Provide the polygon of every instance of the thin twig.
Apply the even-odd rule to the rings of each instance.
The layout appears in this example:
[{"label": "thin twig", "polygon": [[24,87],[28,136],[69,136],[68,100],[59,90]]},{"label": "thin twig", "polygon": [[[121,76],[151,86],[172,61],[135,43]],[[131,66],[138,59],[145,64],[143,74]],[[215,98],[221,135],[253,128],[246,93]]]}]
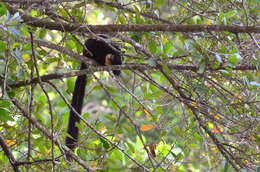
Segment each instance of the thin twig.
[{"label": "thin twig", "polygon": [[12,152],[9,147],[6,143],[5,140],[1,134],[0,136],[0,144],[2,148],[3,149],[6,156],[8,157],[9,161],[13,168],[15,172],[21,172],[17,164],[17,162],[12,153]]}]

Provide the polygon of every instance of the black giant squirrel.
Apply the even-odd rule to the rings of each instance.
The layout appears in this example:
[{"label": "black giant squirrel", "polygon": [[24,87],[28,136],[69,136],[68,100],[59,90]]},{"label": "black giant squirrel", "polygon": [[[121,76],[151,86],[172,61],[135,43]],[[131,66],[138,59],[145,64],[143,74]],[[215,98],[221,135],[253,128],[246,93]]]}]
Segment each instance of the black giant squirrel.
[{"label": "black giant squirrel", "polygon": [[[84,56],[88,58],[93,59],[99,65],[105,66],[114,65],[121,65],[122,63],[122,58],[120,53],[120,49],[115,45],[113,44],[109,45],[105,42],[103,40],[93,39],[95,38],[91,38],[87,40],[86,40],[84,44],[83,53]],[[81,114],[87,80],[87,76],[86,75],[82,75],[77,77],[74,88],[71,105],[75,110],[78,114]],[[76,125],[76,123],[80,122],[80,119],[78,115],[71,109],[70,111],[67,132],[70,136],[66,136],[66,146],[70,148],[73,151],[77,145],[79,133],[79,129]],[[86,69],[87,65],[86,64],[82,62],[81,65],[80,70]],[[121,72],[119,71],[121,70],[113,70],[114,75],[119,76]],[[105,36],[101,36],[102,39],[108,38]]]}]

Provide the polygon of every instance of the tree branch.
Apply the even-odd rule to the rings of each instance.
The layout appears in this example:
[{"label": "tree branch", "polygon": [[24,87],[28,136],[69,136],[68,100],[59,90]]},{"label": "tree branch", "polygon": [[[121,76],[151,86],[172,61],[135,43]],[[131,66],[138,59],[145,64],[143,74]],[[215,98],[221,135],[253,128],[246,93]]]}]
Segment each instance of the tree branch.
[{"label": "tree branch", "polygon": [[[48,1],[44,0],[1,0],[1,2],[15,3],[18,4],[16,3],[23,4],[40,4],[49,3]],[[55,3],[56,4],[66,2],[73,2],[78,0],[54,0],[56,1],[51,1],[51,3]]]},{"label": "tree branch", "polygon": [[[158,67],[149,65],[150,64],[122,64],[124,65],[104,66],[99,66],[94,68],[90,68],[73,72],[61,73],[56,73],[48,74],[41,76],[41,80],[44,82],[55,79],[59,79],[68,78],[72,77],[77,76],[94,73],[95,72],[103,71],[122,70],[130,69],[131,70],[151,70],[158,69]],[[167,64],[168,68],[170,69],[174,69],[179,71],[188,70],[196,72],[199,68],[200,67],[189,65],[188,65]],[[30,85],[35,83],[39,83],[39,79],[38,78],[34,78],[31,80],[26,80],[18,82],[14,84],[9,85],[9,87],[14,88],[18,88],[23,86]],[[233,68],[231,69],[233,70],[256,70],[256,66],[238,66]],[[223,67],[217,70],[213,70],[211,71],[216,71],[226,69]],[[1,86],[2,82],[0,82]]]},{"label": "tree branch", "polygon": [[[36,27],[44,28],[52,30],[57,30],[63,32],[70,32],[91,33],[89,32],[96,33],[101,33],[124,32],[153,32],[157,31],[166,32],[207,32],[211,31],[220,32],[227,31],[225,32],[240,33],[260,33],[260,26],[239,26],[217,25],[191,25],[169,24],[119,24],[97,25],[81,25],[76,23],[52,22],[45,19],[38,18],[27,15],[21,12],[19,12],[22,18],[26,24],[31,26]],[[11,14],[13,14],[19,11],[8,4],[6,5]]]},{"label": "tree branch", "polygon": [[9,147],[6,143],[3,137],[2,136],[1,134],[0,136],[0,144],[2,148],[3,149],[5,154],[8,158],[15,172],[20,172],[20,170],[17,164],[17,162],[12,153],[12,152]]}]

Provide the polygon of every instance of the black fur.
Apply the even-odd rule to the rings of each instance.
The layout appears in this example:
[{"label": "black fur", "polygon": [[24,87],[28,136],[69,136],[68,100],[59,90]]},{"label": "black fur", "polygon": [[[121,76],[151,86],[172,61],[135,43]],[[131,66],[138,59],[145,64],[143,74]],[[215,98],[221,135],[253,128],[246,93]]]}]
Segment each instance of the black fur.
[{"label": "black fur", "polygon": [[[83,51],[83,53],[85,56],[94,60],[100,65],[106,66],[105,65],[105,57],[109,54],[113,54],[114,56],[114,60],[112,61],[111,62],[112,65],[120,65],[122,64],[122,60],[120,55],[119,52],[116,51],[110,47],[104,42],[100,40],[93,39],[89,39],[85,42],[85,46],[91,53],[92,51],[93,55],[92,57],[85,48]],[[119,74],[120,76],[120,71],[118,70],[113,71],[113,73],[118,76]],[[114,44],[110,46],[112,46],[119,51],[121,50],[116,46]]]},{"label": "black fur", "polygon": [[[86,75],[81,75],[83,76],[78,76],[75,83],[73,94],[71,105],[80,115],[81,113],[85,90],[87,80]],[[66,146],[67,146],[72,150],[74,150],[76,143],[78,139],[79,132],[78,131],[78,127],[76,127],[76,122],[80,122],[80,118],[75,114],[73,110],[70,110],[69,121],[68,125],[67,132],[71,137],[66,137]],[[82,62],[80,70],[86,69],[86,65],[83,63]]]},{"label": "black fur", "polygon": [[[94,60],[100,65],[105,65],[105,63],[107,55],[111,54],[115,57],[109,62],[113,65],[120,65],[122,64],[122,60],[119,52],[115,51],[104,42],[99,40],[93,39],[89,39],[85,42],[85,46],[88,50],[88,52],[84,47],[83,51],[83,55]],[[82,75],[77,77],[73,94],[71,106],[80,114],[82,109],[85,90],[87,80],[86,75]],[[75,123],[80,122],[80,118],[71,110],[70,109],[69,121],[68,125],[67,132],[71,137],[66,137],[66,146],[70,148],[72,151],[76,147],[78,139],[79,131],[78,126],[77,128]],[[120,75],[120,71],[118,70],[114,70],[113,72],[116,76]],[[83,62],[80,69],[82,70],[87,68],[87,67]],[[118,46],[113,45],[112,46],[119,51],[121,50],[117,47]],[[89,51],[92,53],[92,57],[89,52]],[[69,159],[71,158],[67,156],[68,160]]]}]

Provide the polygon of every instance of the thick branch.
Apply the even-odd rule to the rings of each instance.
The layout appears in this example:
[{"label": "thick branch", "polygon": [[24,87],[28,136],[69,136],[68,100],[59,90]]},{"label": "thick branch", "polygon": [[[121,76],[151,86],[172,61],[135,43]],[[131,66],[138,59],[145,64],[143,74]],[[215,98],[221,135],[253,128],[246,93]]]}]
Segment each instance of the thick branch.
[{"label": "thick branch", "polygon": [[[78,76],[86,74],[89,74],[100,71],[122,70],[124,69],[137,70],[142,70],[140,71],[147,70],[151,70],[158,69],[158,67],[149,65],[147,64],[122,64],[124,65],[106,66],[100,66],[93,68],[72,72],[64,73],[57,73],[49,74],[41,76],[41,80],[44,82],[55,79],[69,78],[71,77]],[[188,65],[167,64],[168,68],[170,69],[174,69],[179,71],[188,70],[196,72],[196,71],[200,68],[195,66],[189,65]],[[39,78],[35,78],[30,81],[28,80],[18,82],[14,84],[9,85],[9,87],[13,88],[17,88],[39,82]],[[233,70],[256,70],[256,66],[238,66],[233,68],[231,69]],[[223,68],[219,68],[218,70],[223,69],[225,68],[223,66]],[[216,70],[211,70],[214,71],[218,71]],[[0,84],[1,86],[1,81]]]},{"label": "thick branch", "polygon": [[[24,4],[29,4],[27,3],[32,4],[36,4],[34,3],[38,4],[41,4],[48,3],[48,0],[47,2],[44,0],[1,0],[1,2],[15,3]],[[58,3],[69,2],[78,1],[76,0],[57,0],[55,1],[50,2],[53,3]]]},{"label": "thick branch", "polygon": [[[36,18],[29,15],[24,14],[20,12],[20,14],[25,23],[30,26],[44,28],[52,30],[56,30],[64,32],[76,32],[87,33],[91,32],[98,33],[126,32],[150,32],[154,31],[169,32],[206,32],[210,31],[221,32],[225,31],[235,33],[260,33],[260,26],[238,26],[216,25],[189,25],[167,24],[136,24],[138,25],[132,24],[121,24],[99,25],[81,25],[76,23],[52,22],[45,19]],[[19,11],[7,4],[6,5],[9,11],[13,14]]]}]

